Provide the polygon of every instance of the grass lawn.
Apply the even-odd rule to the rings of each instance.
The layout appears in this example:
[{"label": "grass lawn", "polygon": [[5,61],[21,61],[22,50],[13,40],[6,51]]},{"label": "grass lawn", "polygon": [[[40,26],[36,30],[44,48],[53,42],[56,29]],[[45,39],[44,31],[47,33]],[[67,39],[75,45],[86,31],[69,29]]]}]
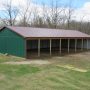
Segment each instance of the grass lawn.
[{"label": "grass lawn", "polygon": [[47,60],[51,63],[50,64],[40,65],[35,64],[25,65],[18,65],[6,64],[3,62],[9,62],[13,61],[15,62],[19,61],[21,62],[25,60],[23,59],[10,56],[0,55],[0,90],[90,90],[90,52],[86,52],[84,53],[77,54],[71,55],[69,55],[61,57],[55,56],[51,58],[44,58],[41,60]]}]

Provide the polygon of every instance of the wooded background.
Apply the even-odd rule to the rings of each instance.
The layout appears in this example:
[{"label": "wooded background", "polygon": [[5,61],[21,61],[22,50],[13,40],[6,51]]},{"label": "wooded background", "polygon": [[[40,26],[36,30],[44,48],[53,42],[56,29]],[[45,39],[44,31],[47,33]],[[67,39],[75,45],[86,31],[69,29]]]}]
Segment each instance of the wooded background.
[{"label": "wooded background", "polygon": [[18,7],[13,5],[13,4],[12,0],[10,0],[6,3],[5,3],[2,5],[3,7],[0,14],[0,24],[1,28],[3,26],[11,25],[9,26],[18,26],[35,27],[48,28],[65,29],[78,30],[84,32],[88,34],[90,34],[90,23],[89,21],[85,22],[84,19],[85,16],[81,17],[81,20],[79,21],[72,19],[73,17],[74,9],[72,0],[70,0],[67,4],[63,4],[58,1],[60,0],[50,0],[50,3],[49,8],[46,4],[42,2],[42,4],[40,8],[39,8],[37,3],[33,6],[31,8],[31,2],[28,0],[26,0],[27,3],[26,7],[22,7],[20,6]]}]

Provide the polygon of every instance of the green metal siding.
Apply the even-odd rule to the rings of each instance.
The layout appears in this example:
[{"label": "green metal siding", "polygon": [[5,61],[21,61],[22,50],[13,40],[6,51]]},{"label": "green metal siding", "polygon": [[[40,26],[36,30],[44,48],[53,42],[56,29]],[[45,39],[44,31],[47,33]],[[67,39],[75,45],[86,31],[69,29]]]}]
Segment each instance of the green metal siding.
[{"label": "green metal siding", "polygon": [[6,53],[17,56],[24,57],[25,57],[26,53],[25,46],[25,39],[14,32],[6,28],[3,28],[5,29],[1,31],[0,34],[0,53]]}]

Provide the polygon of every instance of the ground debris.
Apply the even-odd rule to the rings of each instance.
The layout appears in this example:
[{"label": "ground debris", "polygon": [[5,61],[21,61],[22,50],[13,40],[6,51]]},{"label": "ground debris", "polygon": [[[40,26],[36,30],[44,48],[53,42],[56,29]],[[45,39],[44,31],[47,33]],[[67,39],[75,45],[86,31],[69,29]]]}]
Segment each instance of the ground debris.
[{"label": "ground debris", "polygon": [[80,72],[87,72],[87,70],[85,69],[78,68],[71,65],[56,65],[60,67],[61,67],[72,70]]}]

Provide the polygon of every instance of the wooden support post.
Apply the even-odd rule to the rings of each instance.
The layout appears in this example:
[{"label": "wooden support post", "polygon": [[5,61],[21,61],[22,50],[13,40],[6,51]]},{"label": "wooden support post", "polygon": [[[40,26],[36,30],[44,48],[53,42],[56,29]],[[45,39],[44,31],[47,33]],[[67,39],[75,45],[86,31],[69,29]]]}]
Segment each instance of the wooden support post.
[{"label": "wooden support post", "polygon": [[88,38],[87,40],[87,51],[88,49]]},{"label": "wooden support post", "polygon": [[77,39],[75,39],[75,53],[77,50]]},{"label": "wooden support post", "polygon": [[68,54],[70,51],[70,39],[68,39]]},{"label": "wooden support post", "polygon": [[60,56],[61,54],[61,38],[60,40]]},{"label": "wooden support post", "polygon": [[83,51],[83,38],[82,41],[81,51]]},{"label": "wooden support post", "polygon": [[52,40],[50,38],[50,57],[52,53],[51,51],[53,50],[51,50],[52,48]]},{"label": "wooden support post", "polygon": [[38,39],[38,55],[40,58],[40,39]]}]

